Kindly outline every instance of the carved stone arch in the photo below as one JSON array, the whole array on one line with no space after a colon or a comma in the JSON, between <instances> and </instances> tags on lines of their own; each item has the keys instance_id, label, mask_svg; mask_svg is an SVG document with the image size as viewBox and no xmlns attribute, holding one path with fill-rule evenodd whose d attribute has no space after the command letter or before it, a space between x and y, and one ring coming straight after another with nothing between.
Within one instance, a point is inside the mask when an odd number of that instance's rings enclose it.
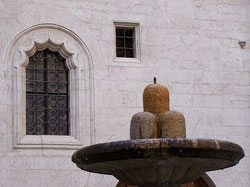
<instances>
[{"instance_id":1,"label":"carved stone arch","mask_svg":"<svg viewBox=\"0 0 250 187\"><path fill-rule=\"evenodd\" d=\"M47 49L47 48L53 51L59 52L62 57L67 58L68 58L74 54L70 52L66 49L66 48L64 44L65 43L59 43L53 42L49 37L48 40L42 43L41 43L34 41L33 45L30 50L24 52L29 56L29 57L34 55L37 50L41 51Z\"/></svg>"},{"instance_id":2,"label":"carved stone arch","mask_svg":"<svg viewBox=\"0 0 250 187\"><path fill-rule=\"evenodd\" d=\"M94 129L94 91L93 68L93 63L92 58L87 47L75 33L61 26L52 24L40 24L29 28L20 33L13 41L7 56L7 61L11 61L10 65L12 76L13 104L13 143L15 148L54 148L73 149L93 143ZM66 65L69 69L70 75L69 79L70 83L70 125L70 136L52 136L40 135L32 136L26 135L26 128L25 109L26 105L25 100L26 91L25 86L25 69L28 65L29 57L33 55L37 51L48 49L57 52L66 59Z\"/></svg>"},{"instance_id":3,"label":"carved stone arch","mask_svg":"<svg viewBox=\"0 0 250 187\"><path fill-rule=\"evenodd\" d=\"M35 41L33 42L33 46L28 50L23 52L29 57L33 56L36 52L37 51L42 51L46 49L49 49L54 52L59 52L60 55L66 59L66 65L68 69L74 69L78 67L75 64L76 60L73 60L72 57L74 53L69 52L66 48L64 44L65 43L57 43L53 42L49 37L48 40L42 43L39 43ZM28 60L25 60L25 61L23 65L25 68L28 64Z\"/></svg>"},{"instance_id":4,"label":"carved stone arch","mask_svg":"<svg viewBox=\"0 0 250 187\"><path fill-rule=\"evenodd\" d=\"M81 42L82 47L87 50L93 66L102 68L105 64L105 59L102 54L102 49L99 44L95 37L85 22L75 15L67 11L63 8L47 5L38 5L38 6L27 9L23 12L14 20L8 24L4 30L4 34L6 35L6 39L10 39L8 47L8 51L5 56L5 60L9 57L9 53L14 43L25 31L30 30L46 27L50 27L52 26L56 29L61 30L66 33L67 33L77 40Z\"/></svg>"}]
</instances>

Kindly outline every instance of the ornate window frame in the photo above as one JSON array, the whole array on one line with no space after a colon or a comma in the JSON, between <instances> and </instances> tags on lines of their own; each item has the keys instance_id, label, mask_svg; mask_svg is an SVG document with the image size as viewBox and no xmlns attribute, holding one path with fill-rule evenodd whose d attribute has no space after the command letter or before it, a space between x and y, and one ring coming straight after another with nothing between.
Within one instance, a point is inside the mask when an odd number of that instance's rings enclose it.
<instances>
[{"instance_id":1,"label":"ornate window frame","mask_svg":"<svg viewBox=\"0 0 250 187\"><path fill-rule=\"evenodd\" d=\"M13 94L13 146L15 148L42 148L65 149L76 149L84 145L87 145L91 143L90 136L93 135L93 127L94 105L93 92L94 88L93 81L93 74L92 59L86 46L76 34L66 28L51 24L42 24L30 28L24 31L17 36L9 53L12 62ZM25 69L28 65L29 57L33 55L38 50L43 50L47 48L60 53L66 60L66 65L69 70L70 78L69 76L70 87L69 91L70 95L70 136L39 135L26 135L26 88L25 84L26 82Z\"/></svg>"}]
</instances>

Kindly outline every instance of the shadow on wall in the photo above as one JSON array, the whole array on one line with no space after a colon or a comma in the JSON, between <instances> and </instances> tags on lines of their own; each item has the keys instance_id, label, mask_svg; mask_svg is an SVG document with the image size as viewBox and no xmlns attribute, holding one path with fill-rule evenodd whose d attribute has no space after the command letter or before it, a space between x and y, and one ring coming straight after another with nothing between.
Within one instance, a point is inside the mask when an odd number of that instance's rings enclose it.
<instances>
[{"instance_id":1,"label":"shadow on wall","mask_svg":"<svg viewBox=\"0 0 250 187\"><path fill-rule=\"evenodd\" d=\"M209 176L205 173L204 174L193 182L188 183L186 184L182 184L181 187L216 187L216 186ZM117 187L138 187L136 186L128 185L123 183L120 180L116 186Z\"/></svg>"}]
</instances>

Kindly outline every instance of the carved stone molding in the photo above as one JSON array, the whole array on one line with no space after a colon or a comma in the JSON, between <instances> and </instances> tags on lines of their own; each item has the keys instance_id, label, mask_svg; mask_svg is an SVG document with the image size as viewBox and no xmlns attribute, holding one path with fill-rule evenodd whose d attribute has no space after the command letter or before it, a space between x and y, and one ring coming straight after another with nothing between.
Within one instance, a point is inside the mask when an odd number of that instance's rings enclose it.
<instances>
[{"instance_id":1,"label":"carved stone molding","mask_svg":"<svg viewBox=\"0 0 250 187\"><path fill-rule=\"evenodd\" d=\"M81 146L91 144L91 137L94 136L94 101L93 97L94 93L93 68L92 58L87 47L76 34L65 28L54 24L40 24L27 29L18 35L13 42L8 52L8 56L7 61L11 61L10 66L12 74L12 79L13 101L12 105L13 109L13 148L50 148L75 149ZM25 84L26 80L25 75L26 74L25 69L28 65L29 59L37 50L43 50L47 48L60 53L66 60L66 65L69 70L69 78L70 86L69 90L70 96L70 136L27 135L26 134L26 88Z\"/></svg>"}]
</instances>

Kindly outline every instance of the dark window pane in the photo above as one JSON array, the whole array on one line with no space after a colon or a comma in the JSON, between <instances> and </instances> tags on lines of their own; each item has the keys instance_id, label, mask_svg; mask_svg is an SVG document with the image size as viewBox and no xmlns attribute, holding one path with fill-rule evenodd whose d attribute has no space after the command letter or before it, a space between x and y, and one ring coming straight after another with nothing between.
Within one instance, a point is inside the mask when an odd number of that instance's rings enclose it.
<instances>
[{"instance_id":1,"label":"dark window pane","mask_svg":"<svg viewBox=\"0 0 250 187\"><path fill-rule=\"evenodd\" d=\"M35 122L35 112L33 111L27 111L26 114L26 122L29 123Z\"/></svg>"},{"instance_id":2,"label":"dark window pane","mask_svg":"<svg viewBox=\"0 0 250 187\"><path fill-rule=\"evenodd\" d=\"M26 95L26 107L30 109L35 109L36 103L36 97L33 95Z\"/></svg>"},{"instance_id":3,"label":"dark window pane","mask_svg":"<svg viewBox=\"0 0 250 187\"><path fill-rule=\"evenodd\" d=\"M55 96L51 95L53 96L48 96L47 101L47 105L48 107L46 108L51 109L57 109L58 107L58 105L57 96Z\"/></svg>"},{"instance_id":4,"label":"dark window pane","mask_svg":"<svg viewBox=\"0 0 250 187\"><path fill-rule=\"evenodd\" d=\"M55 59L48 59L47 61L48 65L48 69L53 70L57 69L56 68L56 66Z\"/></svg>"},{"instance_id":5,"label":"dark window pane","mask_svg":"<svg viewBox=\"0 0 250 187\"><path fill-rule=\"evenodd\" d=\"M57 121L57 110L48 110L47 113L47 120L48 118L47 122L50 123L56 123Z\"/></svg>"},{"instance_id":6,"label":"dark window pane","mask_svg":"<svg viewBox=\"0 0 250 187\"><path fill-rule=\"evenodd\" d=\"M37 111L36 114L36 122L42 124L45 122L45 114L46 116L45 111Z\"/></svg>"},{"instance_id":7,"label":"dark window pane","mask_svg":"<svg viewBox=\"0 0 250 187\"><path fill-rule=\"evenodd\" d=\"M66 75L64 71L58 71L57 77L59 78L57 78L58 82L67 82L67 73Z\"/></svg>"},{"instance_id":8,"label":"dark window pane","mask_svg":"<svg viewBox=\"0 0 250 187\"><path fill-rule=\"evenodd\" d=\"M35 67L35 63L33 62L34 60L34 56L33 58L29 58L33 60L30 60L29 65L28 63L27 69L34 69Z\"/></svg>"},{"instance_id":9,"label":"dark window pane","mask_svg":"<svg viewBox=\"0 0 250 187\"><path fill-rule=\"evenodd\" d=\"M35 102L36 104L36 110L43 110L45 107L45 103L46 105L45 101L46 103L45 96L41 95L37 95L36 98Z\"/></svg>"},{"instance_id":10,"label":"dark window pane","mask_svg":"<svg viewBox=\"0 0 250 187\"><path fill-rule=\"evenodd\" d=\"M116 46L119 47L125 47L124 44L124 38L117 38L116 41Z\"/></svg>"},{"instance_id":11,"label":"dark window pane","mask_svg":"<svg viewBox=\"0 0 250 187\"><path fill-rule=\"evenodd\" d=\"M58 97L58 105L59 109L67 109L68 105L67 107L68 98L66 97Z\"/></svg>"},{"instance_id":12,"label":"dark window pane","mask_svg":"<svg viewBox=\"0 0 250 187\"><path fill-rule=\"evenodd\" d=\"M59 123L63 123L63 122L67 121L67 111L60 110L58 114L59 120L58 118L59 122Z\"/></svg>"},{"instance_id":13,"label":"dark window pane","mask_svg":"<svg viewBox=\"0 0 250 187\"><path fill-rule=\"evenodd\" d=\"M35 90L35 86L34 82L27 82L26 85L26 92L34 92Z\"/></svg>"},{"instance_id":14,"label":"dark window pane","mask_svg":"<svg viewBox=\"0 0 250 187\"><path fill-rule=\"evenodd\" d=\"M68 132L68 125L66 124L59 124L58 128L59 134L59 135L63 135Z\"/></svg>"},{"instance_id":15,"label":"dark window pane","mask_svg":"<svg viewBox=\"0 0 250 187\"><path fill-rule=\"evenodd\" d=\"M57 87L56 83L48 83L47 86L47 92L50 93L56 93L57 91Z\"/></svg>"},{"instance_id":16,"label":"dark window pane","mask_svg":"<svg viewBox=\"0 0 250 187\"><path fill-rule=\"evenodd\" d=\"M124 36L124 29L122 28L116 28L116 36Z\"/></svg>"},{"instance_id":17,"label":"dark window pane","mask_svg":"<svg viewBox=\"0 0 250 187\"><path fill-rule=\"evenodd\" d=\"M56 82L57 80L57 71L48 71L47 75L48 77L48 82Z\"/></svg>"},{"instance_id":18,"label":"dark window pane","mask_svg":"<svg viewBox=\"0 0 250 187\"><path fill-rule=\"evenodd\" d=\"M40 93L44 93L45 92L44 83L42 82L37 82L36 85L36 91Z\"/></svg>"},{"instance_id":19,"label":"dark window pane","mask_svg":"<svg viewBox=\"0 0 250 187\"><path fill-rule=\"evenodd\" d=\"M118 57L125 57L125 49L118 49L116 50L117 56Z\"/></svg>"},{"instance_id":20,"label":"dark window pane","mask_svg":"<svg viewBox=\"0 0 250 187\"><path fill-rule=\"evenodd\" d=\"M47 52L47 56L45 56L49 59L52 59L59 58L58 54L59 56L59 54L54 53L50 51L45 51Z\"/></svg>"},{"instance_id":21,"label":"dark window pane","mask_svg":"<svg viewBox=\"0 0 250 187\"><path fill-rule=\"evenodd\" d=\"M26 73L26 80L29 81L34 81L35 79L35 70L27 70Z\"/></svg>"},{"instance_id":22,"label":"dark window pane","mask_svg":"<svg viewBox=\"0 0 250 187\"><path fill-rule=\"evenodd\" d=\"M62 60L57 60L57 64L55 65L57 65L57 69L60 70L66 70L67 69L65 65L65 62Z\"/></svg>"},{"instance_id":23,"label":"dark window pane","mask_svg":"<svg viewBox=\"0 0 250 187\"><path fill-rule=\"evenodd\" d=\"M116 56L119 57L131 58L135 58L135 28L128 28L124 27L126 28L116 28Z\"/></svg>"},{"instance_id":24,"label":"dark window pane","mask_svg":"<svg viewBox=\"0 0 250 187\"><path fill-rule=\"evenodd\" d=\"M47 49L45 50L36 52L35 55L29 58L29 63L26 70L26 122L27 120L26 129L26 134L33 135L69 135L69 107L68 103L69 99L68 86L68 70L65 64L65 59L61 57L59 53L51 51Z\"/></svg>"},{"instance_id":25,"label":"dark window pane","mask_svg":"<svg viewBox=\"0 0 250 187\"><path fill-rule=\"evenodd\" d=\"M59 84L58 87L58 93L61 93L66 94L68 92L67 89L67 85L65 84Z\"/></svg>"},{"instance_id":26,"label":"dark window pane","mask_svg":"<svg viewBox=\"0 0 250 187\"><path fill-rule=\"evenodd\" d=\"M133 58L134 56L134 54L133 49L127 49L126 52L126 57Z\"/></svg>"},{"instance_id":27,"label":"dark window pane","mask_svg":"<svg viewBox=\"0 0 250 187\"><path fill-rule=\"evenodd\" d=\"M27 123L26 128L26 134L29 135L36 135L35 128L35 124L33 123Z\"/></svg>"},{"instance_id":28,"label":"dark window pane","mask_svg":"<svg viewBox=\"0 0 250 187\"><path fill-rule=\"evenodd\" d=\"M133 28L131 29L129 29L125 30L125 33L126 37L133 37L135 31L134 30L136 29Z\"/></svg>"},{"instance_id":29,"label":"dark window pane","mask_svg":"<svg viewBox=\"0 0 250 187\"><path fill-rule=\"evenodd\" d=\"M44 81L44 77L45 75L43 70L36 70L35 74L36 72L36 80L39 82L43 82Z\"/></svg>"},{"instance_id":30,"label":"dark window pane","mask_svg":"<svg viewBox=\"0 0 250 187\"><path fill-rule=\"evenodd\" d=\"M44 127L43 123L37 123L35 130L36 131L36 135L43 135L44 133Z\"/></svg>"},{"instance_id":31,"label":"dark window pane","mask_svg":"<svg viewBox=\"0 0 250 187\"><path fill-rule=\"evenodd\" d=\"M37 58L35 62L35 65L36 69L44 69L44 59Z\"/></svg>"},{"instance_id":32,"label":"dark window pane","mask_svg":"<svg viewBox=\"0 0 250 187\"><path fill-rule=\"evenodd\" d=\"M44 58L44 51L37 51L34 56L35 58ZM37 60L38 59L36 59L36 60Z\"/></svg>"},{"instance_id":33,"label":"dark window pane","mask_svg":"<svg viewBox=\"0 0 250 187\"><path fill-rule=\"evenodd\" d=\"M48 135L58 135L57 130L58 132L57 128L57 124L55 123L52 123L48 124L48 128L47 132L48 130Z\"/></svg>"},{"instance_id":34,"label":"dark window pane","mask_svg":"<svg viewBox=\"0 0 250 187\"><path fill-rule=\"evenodd\" d=\"M134 43L132 38L127 38L125 39L126 47L127 48L133 48L133 44L134 46L133 42Z\"/></svg>"}]
</instances>

